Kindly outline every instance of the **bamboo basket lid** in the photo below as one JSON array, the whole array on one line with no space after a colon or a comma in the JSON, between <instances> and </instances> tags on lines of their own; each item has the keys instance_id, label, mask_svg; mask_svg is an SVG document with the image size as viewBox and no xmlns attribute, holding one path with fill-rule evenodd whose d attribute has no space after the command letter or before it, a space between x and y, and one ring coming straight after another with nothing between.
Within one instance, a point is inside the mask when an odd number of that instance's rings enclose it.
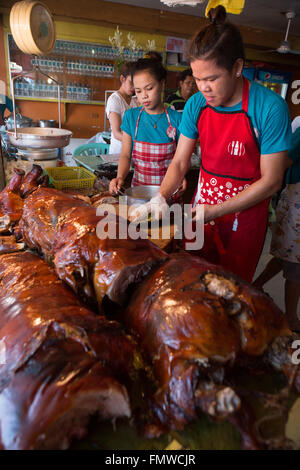
<instances>
[{"instance_id":1,"label":"bamboo basket lid","mask_svg":"<svg viewBox=\"0 0 300 470\"><path fill-rule=\"evenodd\" d=\"M51 52L54 47L56 38L55 25L52 17L50 11L47 6L42 3L37 1L24 0L14 4L10 13L10 27L14 40L21 51L28 54L43 55Z\"/></svg>"}]
</instances>

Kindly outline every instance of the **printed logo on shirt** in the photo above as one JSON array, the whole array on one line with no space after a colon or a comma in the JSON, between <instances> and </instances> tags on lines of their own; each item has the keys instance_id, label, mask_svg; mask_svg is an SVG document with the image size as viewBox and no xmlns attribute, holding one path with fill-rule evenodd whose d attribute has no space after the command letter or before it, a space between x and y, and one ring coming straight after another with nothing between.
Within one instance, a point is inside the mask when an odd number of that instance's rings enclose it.
<instances>
[{"instance_id":1,"label":"printed logo on shirt","mask_svg":"<svg viewBox=\"0 0 300 470\"><path fill-rule=\"evenodd\" d=\"M228 153L233 156L243 156L245 153L245 147L243 143L239 141L233 141L229 143L228 148Z\"/></svg>"}]
</instances>

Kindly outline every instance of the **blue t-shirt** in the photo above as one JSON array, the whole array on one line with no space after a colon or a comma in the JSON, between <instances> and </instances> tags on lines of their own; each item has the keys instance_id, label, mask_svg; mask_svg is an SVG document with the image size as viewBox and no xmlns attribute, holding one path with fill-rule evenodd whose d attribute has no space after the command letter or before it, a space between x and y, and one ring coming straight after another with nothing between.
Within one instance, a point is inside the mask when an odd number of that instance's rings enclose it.
<instances>
[{"instance_id":1,"label":"blue t-shirt","mask_svg":"<svg viewBox=\"0 0 300 470\"><path fill-rule=\"evenodd\" d=\"M150 114L143 110L141 114L138 129L136 140L138 141L152 143L165 143L172 142L172 138L168 137L166 132L169 125L167 117L165 112L158 114ZM121 129L129 135L130 135L133 141L135 138L135 132L137 120L141 110L141 107L129 109L124 113ZM178 142L179 136L179 125L181 120L182 114L170 108L167 109L171 125L176 128L176 142ZM155 124L157 127L153 128Z\"/></svg>"},{"instance_id":2,"label":"blue t-shirt","mask_svg":"<svg viewBox=\"0 0 300 470\"><path fill-rule=\"evenodd\" d=\"M248 114L254 129L260 148L261 155L270 154L288 150L291 144L291 123L289 111L287 104L280 95L256 82L252 82L249 91ZM200 111L207 103L201 92L197 92L187 102L184 109L180 127L180 132L185 136L192 139L198 138L197 122ZM242 101L236 105L231 107L217 107L214 109L224 112L229 112L241 110Z\"/></svg>"},{"instance_id":3,"label":"blue t-shirt","mask_svg":"<svg viewBox=\"0 0 300 470\"><path fill-rule=\"evenodd\" d=\"M13 104L12 100L8 97L6 95L5 100L6 98L6 103L4 104L0 104L0 113L3 120L4 117L4 113L7 108L11 113L13 110ZM17 110L17 105L16 108Z\"/></svg>"}]
</instances>

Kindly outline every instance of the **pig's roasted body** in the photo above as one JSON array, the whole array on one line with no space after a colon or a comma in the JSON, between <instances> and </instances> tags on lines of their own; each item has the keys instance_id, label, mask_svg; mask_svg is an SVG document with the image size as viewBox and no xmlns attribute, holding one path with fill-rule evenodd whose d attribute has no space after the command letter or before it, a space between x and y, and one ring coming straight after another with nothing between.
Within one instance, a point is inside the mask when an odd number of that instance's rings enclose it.
<instances>
[{"instance_id":1,"label":"pig's roasted body","mask_svg":"<svg viewBox=\"0 0 300 470\"><path fill-rule=\"evenodd\" d=\"M86 432L90 416L95 414L104 419L114 419L118 417L128 417L131 413L127 390L124 385L132 371L134 347L118 323L107 320L83 307L73 292L60 281L47 263L28 252L0 255L0 335L1 339L0 390L0 449L44 449L67 448L72 438L81 438Z\"/></svg>"},{"instance_id":2,"label":"pig's roasted body","mask_svg":"<svg viewBox=\"0 0 300 470\"><path fill-rule=\"evenodd\" d=\"M20 227L24 240L30 248L36 248L45 255L46 259L51 260L59 277L69 284L81 297L91 301L96 298L100 307L104 296L117 303L122 304L126 296L126 291L129 285L139 281L148 273L151 268L166 258L166 254L149 241L140 239L136 240L126 239L102 239L98 237L96 231L98 222L103 218L96 215L96 210L86 202L78 198L50 188L40 188L27 198L25 202Z\"/></svg>"},{"instance_id":3,"label":"pig's roasted body","mask_svg":"<svg viewBox=\"0 0 300 470\"><path fill-rule=\"evenodd\" d=\"M258 447L250 417L240 397L234 386L229 386L228 379L235 367L262 369L269 365L282 371L289 379L294 378L295 387L300 393L300 375L291 360L291 332L283 314L268 296L254 289L247 283L216 266L209 264L202 259L185 254L173 255L160 267L146 278L136 291L122 319L136 336L140 346L153 369L158 385L156 396L152 404L152 409L159 422L158 428L150 424L148 434L155 435L160 432L160 425L164 429L180 429L189 422L196 419L200 409L215 419L229 419L240 429L245 449Z\"/></svg>"},{"instance_id":4,"label":"pig's roasted body","mask_svg":"<svg viewBox=\"0 0 300 470\"><path fill-rule=\"evenodd\" d=\"M8 184L0 193L0 234L9 231L18 223L22 215L24 201L23 200L41 184L46 186L48 182L48 177L41 177L42 173L42 168L38 165L34 164L30 172L24 177L25 173L23 170L15 168L14 170L14 174Z\"/></svg>"},{"instance_id":5,"label":"pig's roasted body","mask_svg":"<svg viewBox=\"0 0 300 470\"><path fill-rule=\"evenodd\" d=\"M69 195L50 188L39 188L25 200L22 218L20 222L20 232L28 247L38 249L55 268L56 273L83 299L96 301L103 311L112 304L102 301L107 298L119 304L119 318L134 335L155 381L157 392L149 397L147 408L150 416L144 425L145 435L156 436L171 429L181 429L189 422L196 419L199 412L204 412L214 419L228 419L240 429L244 448L260 448L254 430L254 422L243 397L237 388L234 379L237 370L263 369L270 366L284 373L291 384L300 392L300 373L292 362L291 344L293 337L283 314L270 298L247 283L219 267L185 253L169 256L147 240L142 240L98 238L96 231L98 222L103 220L89 203L73 195ZM47 347L39 349L39 353L46 356L52 352L47 342ZM138 285L130 299L128 289L129 285ZM19 354L25 349L20 345ZM53 332L53 327L49 325L49 332ZM126 311L121 310L127 302ZM78 341L77 348L83 346Z\"/></svg>"}]
</instances>

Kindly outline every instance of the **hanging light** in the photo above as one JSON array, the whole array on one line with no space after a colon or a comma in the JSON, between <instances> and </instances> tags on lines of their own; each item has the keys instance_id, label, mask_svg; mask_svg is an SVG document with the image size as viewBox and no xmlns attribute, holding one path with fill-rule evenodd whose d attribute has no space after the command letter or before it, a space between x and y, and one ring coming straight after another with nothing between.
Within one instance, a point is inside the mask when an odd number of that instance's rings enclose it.
<instances>
[{"instance_id":1,"label":"hanging light","mask_svg":"<svg viewBox=\"0 0 300 470\"><path fill-rule=\"evenodd\" d=\"M160 0L162 3L166 5L171 7L174 6L181 5L196 6L197 4L204 3L205 0Z\"/></svg>"}]
</instances>

